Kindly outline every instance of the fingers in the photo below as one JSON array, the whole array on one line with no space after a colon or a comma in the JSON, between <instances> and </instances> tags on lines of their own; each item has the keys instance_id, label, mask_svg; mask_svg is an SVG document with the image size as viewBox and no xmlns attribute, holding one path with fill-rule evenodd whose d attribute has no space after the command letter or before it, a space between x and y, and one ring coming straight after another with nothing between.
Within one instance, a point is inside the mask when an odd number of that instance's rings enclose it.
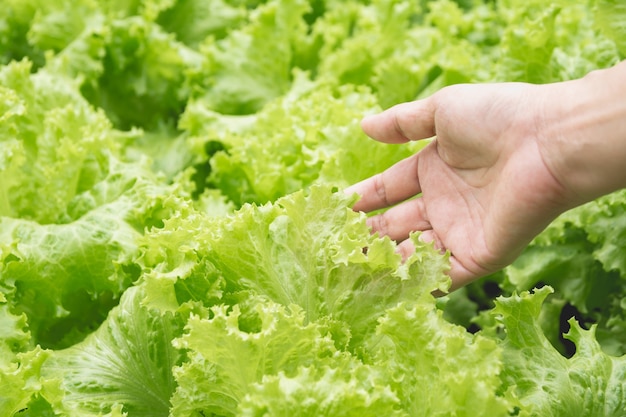
<instances>
[{"instance_id":1,"label":"fingers","mask_svg":"<svg viewBox=\"0 0 626 417\"><path fill-rule=\"evenodd\" d=\"M370 217L367 221L373 232L387 236L393 240L401 242L397 245L397 251L405 260L415 253L415 248L412 242L408 237L412 231L421 231L419 239L426 243L432 243L434 248L444 253L448 250L444 243L431 226L422 199L418 198L398 205L381 214ZM450 259L450 269L448 273L452 282L450 291L457 289L487 273L481 270L477 272L469 269L460 262L452 253Z\"/></svg>"},{"instance_id":2,"label":"fingers","mask_svg":"<svg viewBox=\"0 0 626 417\"><path fill-rule=\"evenodd\" d=\"M465 266L455 257L451 255L450 260L450 269L448 273L451 279L452 283L449 291L453 291L466 285L487 274L484 272L475 272L469 269Z\"/></svg>"},{"instance_id":3,"label":"fingers","mask_svg":"<svg viewBox=\"0 0 626 417\"><path fill-rule=\"evenodd\" d=\"M365 117L361 123L362 128L365 133L372 138L385 143L403 143L414 140L429 138L435 136L435 124L434 120L435 112L435 102L431 97L426 99L403 103L392 107L378 114Z\"/></svg>"},{"instance_id":4,"label":"fingers","mask_svg":"<svg viewBox=\"0 0 626 417\"><path fill-rule=\"evenodd\" d=\"M450 268L447 273L451 280L451 285L448 291L453 291L464 286L481 277L489 272L478 268L478 270L473 270L467 267L451 253L449 258L450 264ZM432 230L426 230L418 238L425 243L433 242L435 248L443 252L447 249L441 245L441 241ZM398 244L397 251L402 257L405 260L415 253L415 248L411 239L406 239ZM437 293L437 297L445 294Z\"/></svg>"},{"instance_id":5,"label":"fingers","mask_svg":"<svg viewBox=\"0 0 626 417\"><path fill-rule=\"evenodd\" d=\"M433 98L427 98L394 106L381 113L365 117L362 121L362 128L367 135L379 141L389 143L400 143L433 137L435 133L435 125L434 121L435 107ZM346 189L346 193L356 193L360 195L360 199L353 208L358 211L370 211L390 206L407 199L421 192L417 171L417 166L419 159L418 154L399 162L383 172L356 184Z\"/></svg>"},{"instance_id":6,"label":"fingers","mask_svg":"<svg viewBox=\"0 0 626 417\"><path fill-rule=\"evenodd\" d=\"M397 163L381 173L353 185L345 189L346 193L351 194L355 193L359 194L360 198L353 207L354 210L367 212L378 209L388 207L420 193L421 190L417 173L417 169L419 158L419 154L415 154Z\"/></svg>"},{"instance_id":7,"label":"fingers","mask_svg":"<svg viewBox=\"0 0 626 417\"><path fill-rule=\"evenodd\" d=\"M371 217L367 219L367 223L373 231L382 236L389 236L392 240L401 241L406 239L412 231L424 231L432 228L428 219L422 198L418 198L407 201L388 210L382 213Z\"/></svg>"},{"instance_id":8,"label":"fingers","mask_svg":"<svg viewBox=\"0 0 626 417\"><path fill-rule=\"evenodd\" d=\"M419 238L423 242L433 244L434 248L444 253L452 248L447 247L442 238L432 228L422 197L406 201L384 212L368 218L367 222L372 231L382 236L387 236L391 239L400 242L397 246L397 251L405 260L415 253L415 248L409 236L412 231L421 231ZM452 291L465 285L490 272L471 259L467 255L457 258L452 250L450 257L450 270L447 272L451 279L452 283L450 290Z\"/></svg>"}]
</instances>

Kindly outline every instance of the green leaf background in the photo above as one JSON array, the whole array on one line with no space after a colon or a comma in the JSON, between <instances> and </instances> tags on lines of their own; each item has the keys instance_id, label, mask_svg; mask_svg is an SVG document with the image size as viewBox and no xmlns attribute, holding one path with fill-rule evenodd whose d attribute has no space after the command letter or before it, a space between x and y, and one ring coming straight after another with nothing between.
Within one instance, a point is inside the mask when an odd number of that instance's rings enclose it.
<instances>
[{"instance_id":1,"label":"green leaf background","mask_svg":"<svg viewBox=\"0 0 626 417\"><path fill-rule=\"evenodd\" d=\"M398 103L424 97L451 83L510 81L546 83L577 78L625 59L626 9L619 1L459 0L133 0L0 0L0 241L0 416L174 416L625 416L626 290L626 194L621 190L563 214L538 236L511 267L437 300L431 293L448 289L448 257L412 236L417 251L403 264L391 240L370 234L363 214L350 210L355 200L340 190L420 150L426 142L388 146L367 139L359 127L360 118Z\"/></svg>"}]
</instances>

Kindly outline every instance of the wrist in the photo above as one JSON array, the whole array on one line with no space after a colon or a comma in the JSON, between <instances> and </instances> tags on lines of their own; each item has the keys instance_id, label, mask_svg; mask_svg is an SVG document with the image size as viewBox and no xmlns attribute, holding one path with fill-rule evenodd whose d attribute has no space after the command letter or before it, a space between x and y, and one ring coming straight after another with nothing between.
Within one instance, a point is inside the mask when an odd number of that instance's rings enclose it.
<instances>
[{"instance_id":1,"label":"wrist","mask_svg":"<svg viewBox=\"0 0 626 417\"><path fill-rule=\"evenodd\" d=\"M541 118L539 140L546 164L557 180L567 192L568 205L575 206L616 190L626 187L626 60L612 68L595 71L580 79L546 86Z\"/></svg>"}]
</instances>

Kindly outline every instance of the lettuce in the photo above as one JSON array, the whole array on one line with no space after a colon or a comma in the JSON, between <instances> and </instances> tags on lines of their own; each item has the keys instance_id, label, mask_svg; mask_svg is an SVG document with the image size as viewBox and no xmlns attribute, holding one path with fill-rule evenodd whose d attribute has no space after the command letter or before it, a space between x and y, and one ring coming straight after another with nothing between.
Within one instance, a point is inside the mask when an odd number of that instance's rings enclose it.
<instances>
[{"instance_id":1,"label":"lettuce","mask_svg":"<svg viewBox=\"0 0 626 417\"><path fill-rule=\"evenodd\" d=\"M493 416L507 416L513 409L515 400L502 390L500 376L508 363L501 358L501 351L495 342L479 335L471 335L462 327L452 325L443 319L441 312L434 309L426 303L412 306L402 303L388 311L380 320L377 332L384 336L375 353L375 362L393 376L392 386L400 397L403 409L409 416L445 416L453 413L460 416L488 415Z\"/></svg>"},{"instance_id":2,"label":"lettuce","mask_svg":"<svg viewBox=\"0 0 626 417\"><path fill-rule=\"evenodd\" d=\"M425 96L451 83L511 80L544 83L579 77L594 69L610 66L624 57L624 8L616 1L408 0L132 0L0 0L0 177L0 416L47 416L364 416L623 416L626 405L624 381L626 273L624 253L626 194L620 190L556 218L510 268L437 300L432 293L448 291L448 257L411 235L416 251L403 263L392 240L369 233L365 215L350 209L356 198L340 190L418 151L426 142L390 146L366 139L359 126L360 118L400 102Z\"/></svg>"},{"instance_id":3,"label":"lettuce","mask_svg":"<svg viewBox=\"0 0 626 417\"><path fill-rule=\"evenodd\" d=\"M226 114L251 114L259 110L268 100L278 97L287 92L291 82L292 63L297 42L305 37L306 29L302 16L308 11L307 2L300 0L276 1L258 7L251 16L249 24L240 29L231 31L228 37L212 42L210 37L203 49L207 57L206 65L211 68L206 81L207 87L203 96L210 108ZM272 43L274 54L266 54L262 46L267 43Z\"/></svg>"},{"instance_id":4,"label":"lettuce","mask_svg":"<svg viewBox=\"0 0 626 417\"><path fill-rule=\"evenodd\" d=\"M28 352L15 355L16 362L3 363L0 369L0 386L2 394L0 397L0 409L7 415L14 415L19 413L23 410L32 408L29 404L34 395L40 392L43 386L43 380L40 375L42 366L48 357L48 353L39 348L36 348ZM2 361L6 360L4 356Z\"/></svg>"},{"instance_id":5,"label":"lettuce","mask_svg":"<svg viewBox=\"0 0 626 417\"><path fill-rule=\"evenodd\" d=\"M623 230L619 225L624 220L625 195L623 191L619 191L573 210L563 215L534 240L518 260L505 270L505 279L503 285L511 290L530 290L538 281L554 287L565 304L573 306L583 324L597 323L600 327L595 332L604 349L616 355L626 354L626 346L623 334L623 318L624 280L626 276L621 257L621 242L624 242ZM554 336L554 341L557 346L562 345ZM563 322L562 327L569 328L569 324Z\"/></svg>"},{"instance_id":6,"label":"lettuce","mask_svg":"<svg viewBox=\"0 0 626 417\"><path fill-rule=\"evenodd\" d=\"M607 37L614 41L622 57L626 56L626 44L624 41L624 36L626 33L626 26L623 19L624 15L626 15L626 9L623 4L620 3L613 0L598 0L595 5L595 17L596 25L600 31L606 34Z\"/></svg>"},{"instance_id":7,"label":"lettuce","mask_svg":"<svg viewBox=\"0 0 626 417\"><path fill-rule=\"evenodd\" d=\"M422 147L422 142L405 147L389 146L372 141L367 142L359 126L360 115L379 110L375 97L366 90L349 87L335 88L331 85L314 83L300 72L288 93L280 99L271 101L253 116L225 116L213 113L205 99L194 101L184 114L180 124L189 132L188 144L195 154L205 156L196 160L196 164L208 167L204 185L217 188L232 201L239 205L253 202L261 204L308 187L315 183L327 183L342 187L378 172ZM311 119L310 108L321 107L315 118ZM380 156L374 160L368 156L374 153ZM219 149L213 148L214 143L220 143Z\"/></svg>"},{"instance_id":8,"label":"lettuce","mask_svg":"<svg viewBox=\"0 0 626 417\"><path fill-rule=\"evenodd\" d=\"M575 320L570 320L571 330L564 336L576 344L577 351L571 358L567 359L554 349L543 333L537 321L541 308L541 304L552 291L550 287L544 287L531 294L526 292L507 299L499 299L493 312L507 329L507 335L503 343L503 350L506 364L503 380L519 395L524 411L519 415L544 415L548 416L567 415L606 416L622 416L626 405L623 394L626 357L613 357L606 354L595 339L595 326L588 330L583 330Z\"/></svg>"},{"instance_id":9,"label":"lettuce","mask_svg":"<svg viewBox=\"0 0 626 417\"><path fill-rule=\"evenodd\" d=\"M152 416L167 415L169 408L169 400L174 388L174 380L170 369L178 362L179 355L170 342L180 326L172 315L163 315L141 305L141 288L133 287L124 293L119 305L114 308L104 324L80 343L66 349L55 351L45 363L41 371L42 376L60 380L59 386L52 390L44 389L43 394L58 414L84 416L110 413L123 405L124 412L138 416Z\"/></svg>"},{"instance_id":10,"label":"lettuce","mask_svg":"<svg viewBox=\"0 0 626 417\"><path fill-rule=\"evenodd\" d=\"M384 409L393 415L431 415L437 402L442 416L457 408L454 398L465 406L468 415L488 409L499 415L507 415L511 400L498 394L501 363L495 342L468 334L462 327L449 324L433 308L435 301L430 291L448 286L444 273L448 265L433 248L415 241L419 249L415 256L402 265L391 241L367 235L363 216L349 210L350 197L324 187L312 187L309 194L295 193L263 206L245 205L232 216L215 218L203 224L193 216L186 216L194 225L183 226L179 220L148 236L145 264L153 264L147 299L166 310L189 313L184 334L172 343L187 353L189 360L173 370L179 385L172 401L174 415L214 414L235 415L272 410L276 412L313 413L353 413L360 409L371 416ZM449 362L450 371L460 359L443 346L463 348L485 383L478 388L458 378L478 378L467 370L440 381L441 390L425 389ZM171 240L197 242L193 247L174 246L166 249L156 245L167 235ZM324 383L335 380L343 389L327 397ZM214 277L201 283L196 269L181 269L190 260L201 267L202 277ZM444 392L457 393L461 385L467 390L465 396L441 399ZM182 288L205 288L190 299ZM163 265L171 257L180 259L172 265ZM432 344L436 333L441 337L439 344ZM178 247L178 254L163 255ZM272 392L272 397L262 399L265 392ZM355 385L364 393L354 395Z\"/></svg>"}]
</instances>

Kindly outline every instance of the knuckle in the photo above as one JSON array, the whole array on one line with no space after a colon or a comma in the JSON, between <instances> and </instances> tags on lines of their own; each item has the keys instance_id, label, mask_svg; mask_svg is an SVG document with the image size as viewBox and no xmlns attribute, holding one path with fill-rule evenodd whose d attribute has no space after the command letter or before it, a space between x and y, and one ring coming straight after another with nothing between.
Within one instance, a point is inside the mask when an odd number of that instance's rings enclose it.
<instances>
[{"instance_id":1,"label":"knuckle","mask_svg":"<svg viewBox=\"0 0 626 417\"><path fill-rule=\"evenodd\" d=\"M377 232L381 236L385 236L389 235L389 225L386 217L383 213L370 218L370 224L373 232Z\"/></svg>"},{"instance_id":2,"label":"knuckle","mask_svg":"<svg viewBox=\"0 0 626 417\"><path fill-rule=\"evenodd\" d=\"M389 204L388 201L387 192L385 184L382 173L375 176L373 183L374 189L378 199L387 206Z\"/></svg>"}]
</instances>

